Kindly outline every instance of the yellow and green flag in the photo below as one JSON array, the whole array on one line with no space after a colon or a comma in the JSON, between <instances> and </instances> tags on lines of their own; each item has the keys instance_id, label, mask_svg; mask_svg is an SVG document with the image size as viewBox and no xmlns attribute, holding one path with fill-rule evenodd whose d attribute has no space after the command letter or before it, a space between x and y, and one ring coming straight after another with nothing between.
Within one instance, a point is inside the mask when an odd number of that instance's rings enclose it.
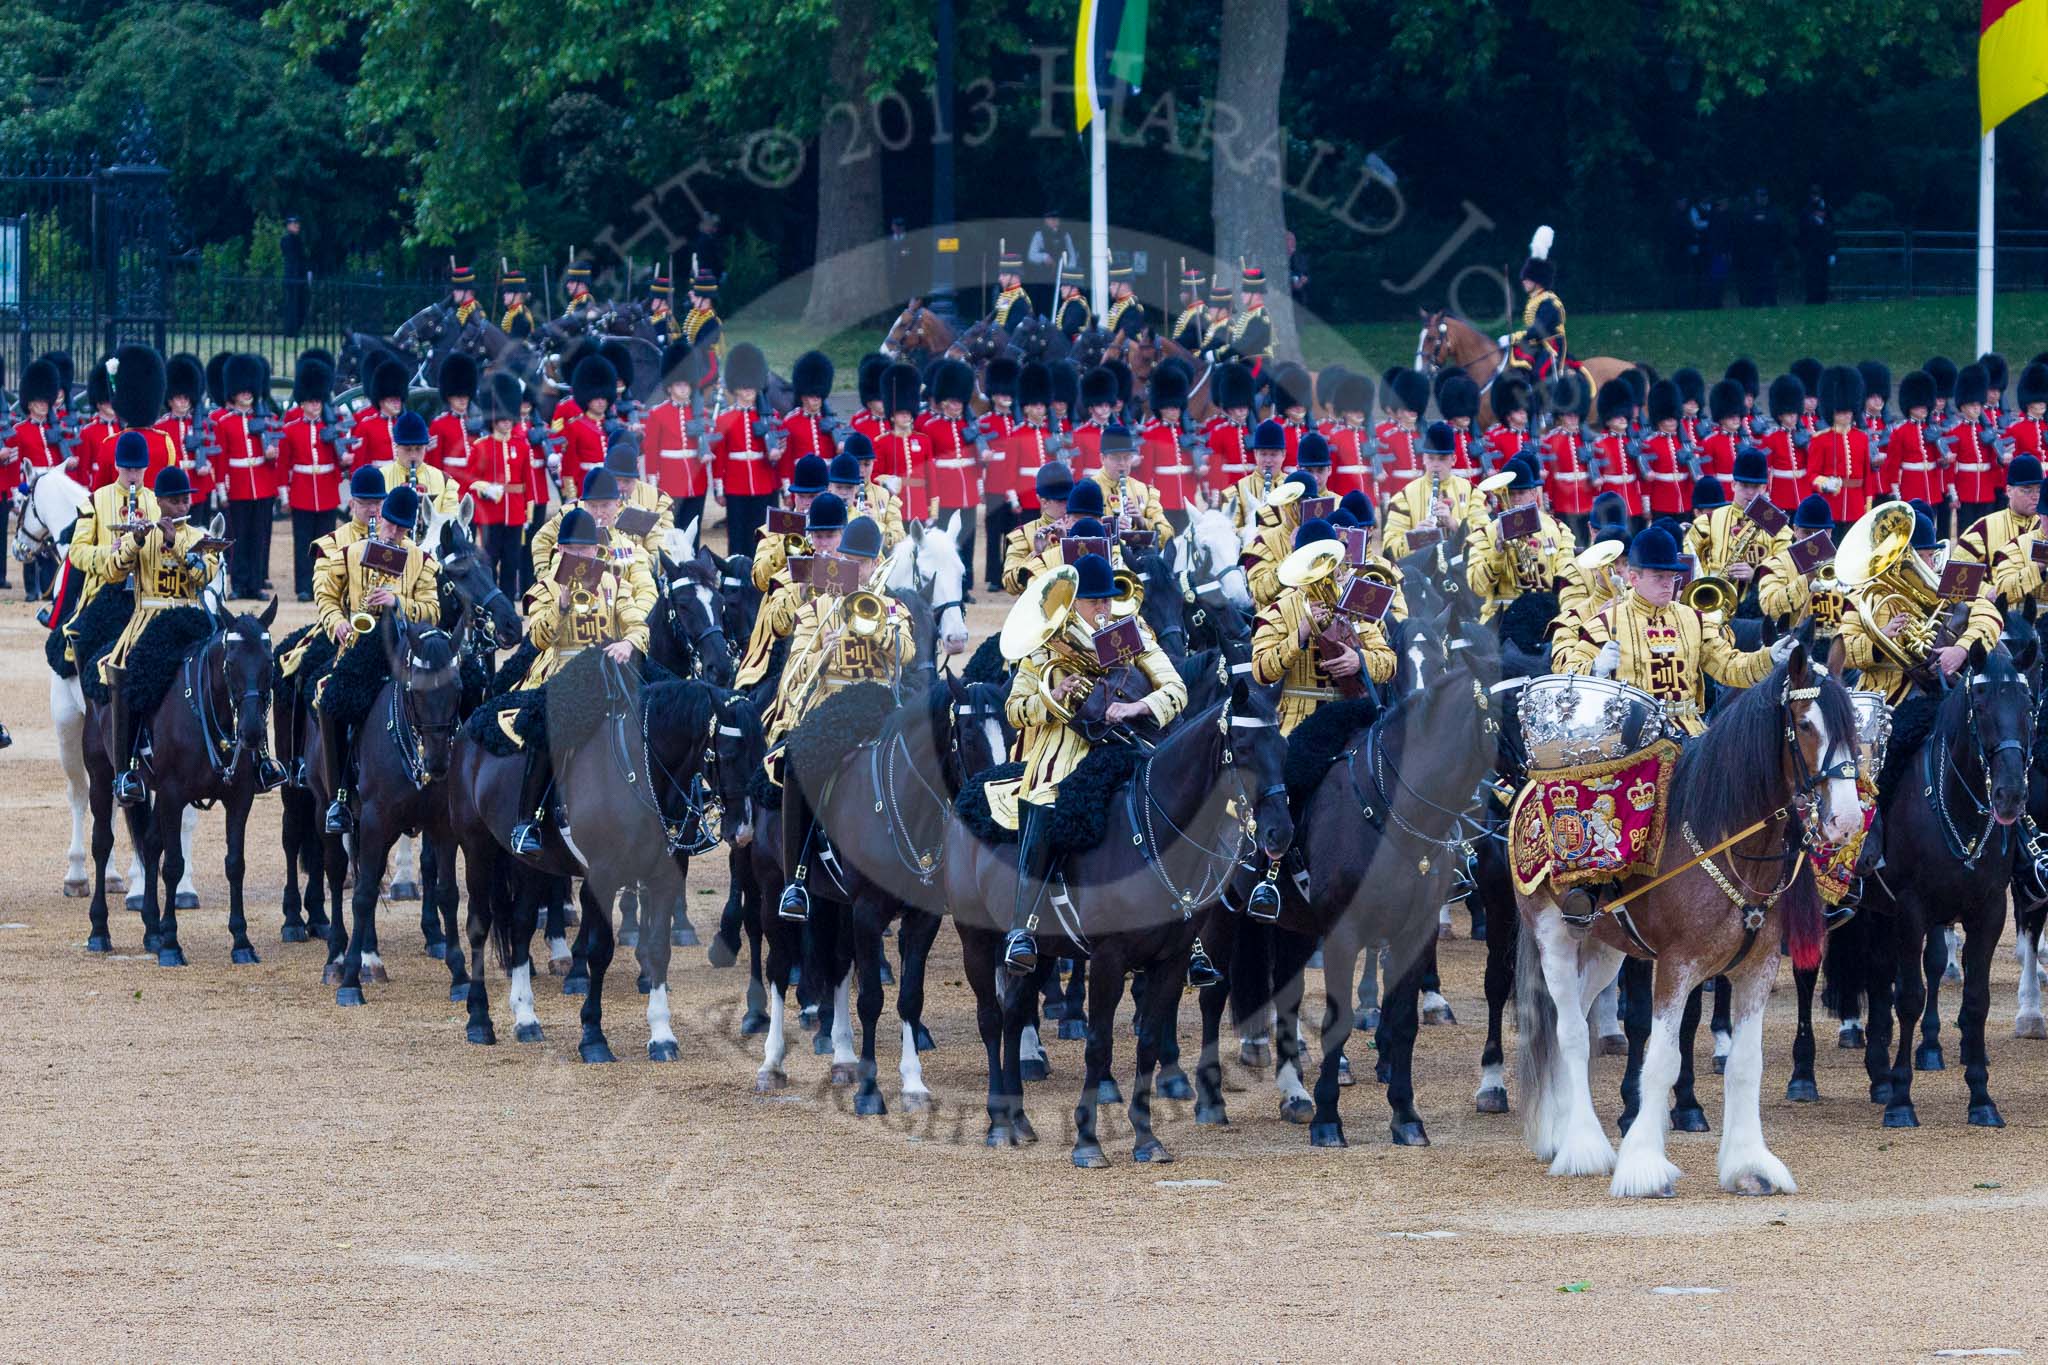
<instances>
[{"instance_id":1,"label":"yellow and green flag","mask_svg":"<svg viewBox=\"0 0 2048 1365\"><path fill-rule=\"evenodd\" d=\"M1980 31L1979 66L1981 132L1987 133L2019 109L2048 93L2048 0L1982 0Z\"/></svg>"},{"instance_id":2,"label":"yellow and green flag","mask_svg":"<svg viewBox=\"0 0 2048 1365\"><path fill-rule=\"evenodd\" d=\"M1145 33L1149 11L1149 0L1081 0L1076 35L1074 76L1077 131L1082 131L1120 92L1133 93L1142 85ZM2025 0L2030 4L2048 4L2048 0Z\"/></svg>"}]
</instances>

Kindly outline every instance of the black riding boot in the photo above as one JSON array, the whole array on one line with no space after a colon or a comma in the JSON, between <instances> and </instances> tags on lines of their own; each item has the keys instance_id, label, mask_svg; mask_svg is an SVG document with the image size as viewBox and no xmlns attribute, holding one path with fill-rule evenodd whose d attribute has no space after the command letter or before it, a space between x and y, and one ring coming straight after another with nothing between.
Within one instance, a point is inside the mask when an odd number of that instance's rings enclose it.
<instances>
[{"instance_id":1,"label":"black riding boot","mask_svg":"<svg viewBox=\"0 0 2048 1365\"><path fill-rule=\"evenodd\" d=\"M111 731L114 747L113 757L117 771L111 790L116 802L125 808L143 805L147 797L136 753L137 739L125 689L125 669L109 665L104 670L110 693Z\"/></svg>"},{"instance_id":2,"label":"black riding boot","mask_svg":"<svg viewBox=\"0 0 2048 1365\"><path fill-rule=\"evenodd\" d=\"M324 829L327 834L340 835L350 832L353 822L348 786L350 753L348 725L324 710L317 713L325 763L333 787L334 795L325 813Z\"/></svg>"},{"instance_id":3,"label":"black riding boot","mask_svg":"<svg viewBox=\"0 0 2048 1365\"><path fill-rule=\"evenodd\" d=\"M812 842L813 820L809 805L790 765L785 763L782 812L782 864L785 871L786 885L778 907L778 915L784 920L800 922L808 920L810 903L807 889L808 859Z\"/></svg>"},{"instance_id":4,"label":"black riding boot","mask_svg":"<svg viewBox=\"0 0 2048 1365\"><path fill-rule=\"evenodd\" d=\"M520 819L510 832L509 846L515 855L527 858L538 858L543 850L543 824L553 813L549 799L552 782L552 766L548 754L536 746L528 746L517 809Z\"/></svg>"},{"instance_id":5,"label":"black riding boot","mask_svg":"<svg viewBox=\"0 0 2048 1365\"><path fill-rule=\"evenodd\" d=\"M1035 970L1039 959L1034 935L1038 924L1037 909L1055 872L1058 859L1051 837L1051 810L1020 801L1018 808L1021 826L1019 851L1017 893L1012 925L1004 942L1004 968L1015 975L1027 975Z\"/></svg>"}]
</instances>

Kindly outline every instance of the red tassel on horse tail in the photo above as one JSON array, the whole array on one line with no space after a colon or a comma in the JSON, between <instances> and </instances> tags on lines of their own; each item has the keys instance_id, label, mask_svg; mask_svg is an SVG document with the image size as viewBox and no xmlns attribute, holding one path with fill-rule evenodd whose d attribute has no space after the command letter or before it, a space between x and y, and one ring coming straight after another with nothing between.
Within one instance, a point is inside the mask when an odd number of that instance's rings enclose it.
<instances>
[{"instance_id":1,"label":"red tassel on horse tail","mask_svg":"<svg viewBox=\"0 0 2048 1365\"><path fill-rule=\"evenodd\" d=\"M1802 972L1816 970L1820 965L1826 938L1826 930L1823 909L1811 868L1802 868L1780 902L1781 915L1787 945L1794 967Z\"/></svg>"}]
</instances>

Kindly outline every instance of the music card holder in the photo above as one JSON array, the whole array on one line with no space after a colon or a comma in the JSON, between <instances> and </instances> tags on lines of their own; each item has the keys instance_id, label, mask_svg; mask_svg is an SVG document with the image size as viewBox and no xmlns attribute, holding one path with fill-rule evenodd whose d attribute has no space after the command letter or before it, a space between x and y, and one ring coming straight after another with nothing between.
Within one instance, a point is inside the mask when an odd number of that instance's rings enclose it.
<instances>
[{"instance_id":1,"label":"music card holder","mask_svg":"<svg viewBox=\"0 0 2048 1365\"><path fill-rule=\"evenodd\" d=\"M1681 567L1675 583L1674 591L1682 590L1686 586L1697 576L1698 563L1696 554L1681 552L1678 557Z\"/></svg>"},{"instance_id":2,"label":"music card holder","mask_svg":"<svg viewBox=\"0 0 2048 1365\"><path fill-rule=\"evenodd\" d=\"M405 547L373 539L365 542L361 562L365 570L396 577L403 576L409 556Z\"/></svg>"},{"instance_id":3,"label":"music card holder","mask_svg":"<svg viewBox=\"0 0 2048 1365\"><path fill-rule=\"evenodd\" d=\"M1106 670L1133 667L1145 651L1137 617L1125 617L1094 633L1093 638L1098 663Z\"/></svg>"},{"instance_id":4,"label":"music card holder","mask_svg":"<svg viewBox=\"0 0 2048 1365\"><path fill-rule=\"evenodd\" d=\"M635 539L643 538L654 530L659 523L659 514L653 510L637 507L626 507L621 510L615 520L614 529L622 535Z\"/></svg>"},{"instance_id":5,"label":"music card holder","mask_svg":"<svg viewBox=\"0 0 2048 1365\"><path fill-rule=\"evenodd\" d=\"M1128 549L1143 551L1155 548L1157 541L1157 533L1149 529L1134 529L1120 532L1118 538L1120 543Z\"/></svg>"},{"instance_id":6,"label":"music card holder","mask_svg":"<svg viewBox=\"0 0 2048 1365\"><path fill-rule=\"evenodd\" d=\"M1363 527L1340 527L1340 535L1345 544L1346 554L1346 562L1353 567L1361 566L1368 561L1370 545L1370 529Z\"/></svg>"},{"instance_id":7,"label":"music card holder","mask_svg":"<svg viewBox=\"0 0 2048 1365\"><path fill-rule=\"evenodd\" d=\"M1318 496L1301 500L1298 504L1301 521L1305 522L1311 519L1328 519L1338 507L1338 499L1333 496Z\"/></svg>"},{"instance_id":8,"label":"music card holder","mask_svg":"<svg viewBox=\"0 0 2048 1365\"><path fill-rule=\"evenodd\" d=\"M1410 529L1406 535L1407 552L1412 553L1419 550L1431 548L1441 543L1444 538L1441 527L1432 521L1418 525Z\"/></svg>"},{"instance_id":9,"label":"music card holder","mask_svg":"<svg viewBox=\"0 0 2048 1365\"><path fill-rule=\"evenodd\" d=\"M557 560L555 575L558 585L581 589L594 593L599 591L608 568L606 560L600 557L563 554Z\"/></svg>"},{"instance_id":10,"label":"music card holder","mask_svg":"<svg viewBox=\"0 0 2048 1365\"><path fill-rule=\"evenodd\" d=\"M1353 578L1337 606L1339 612L1358 620L1376 623L1384 619L1394 600L1397 590L1391 585L1362 578Z\"/></svg>"},{"instance_id":11,"label":"music card holder","mask_svg":"<svg viewBox=\"0 0 2048 1365\"><path fill-rule=\"evenodd\" d=\"M1775 536L1789 524L1789 516L1766 497L1761 495L1752 499L1744 509L1745 515L1768 535Z\"/></svg>"},{"instance_id":12,"label":"music card holder","mask_svg":"<svg viewBox=\"0 0 2048 1365\"><path fill-rule=\"evenodd\" d=\"M190 547L191 551L202 553L224 553L235 543L231 538L204 536Z\"/></svg>"},{"instance_id":13,"label":"music card holder","mask_svg":"<svg viewBox=\"0 0 2048 1365\"><path fill-rule=\"evenodd\" d=\"M2048 541L2037 535L2030 538L2029 551L2031 562L2038 567L2048 567Z\"/></svg>"},{"instance_id":14,"label":"music card holder","mask_svg":"<svg viewBox=\"0 0 2048 1365\"><path fill-rule=\"evenodd\" d=\"M1792 544L1787 553L1795 569L1802 575L1810 575L1821 566L1834 558L1836 549L1831 533L1824 531L1819 531L1814 534Z\"/></svg>"},{"instance_id":15,"label":"music card holder","mask_svg":"<svg viewBox=\"0 0 2048 1365\"><path fill-rule=\"evenodd\" d=\"M1526 538L1541 531L1540 511L1534 504L1505 510L1495 521L1502 539L1510 541Z\"/></svg>"},{"instance_id":16,"label":"music card holder","mask_svg":"<svg viewBox=\"0 0 2048 1365\"><path fill-rule=\"evenodd\" d=\"M1988 575L1988 566L1981 563L1958 561L1952 561L1944 566L1938 590L1941 600L1948 602L1966 601L1978 596ZM2034 544L2037 565L2048 563L2039 553L2042 543L2037 540Z\"/></svg>"},{"instance_id":17,"label":"music card holder","mask_svg":"<svg viewBox=\"0 0 2048 1365\"><path fill-rule=\"evenodd\" d=\"M863 562L826 556L816 556L811 559L809 586L819 594L844 597L862 589L869 566Z\"/></svg>"},{"instance_id":18,"label":"music card holder","mask_svg":"<svg viewBox=\"0 0 2048 1365\"><path fill-rule=\"evenodd\" d=\"M813 556L789 556L785 562L793 583L802 586L809 586L811 579L811 571L817 557Z\"/></svg>"},{"instance_id":19,"label":"music card holder","mask_svg":"<svg viewBox=\"0 0 2048 1365\"><path fill-rule=\"evenodd\" d=\"M1064 564L1073 565L1083 556L1091 553L1106 559L1110 558L1109 541L1106 537L1079 537L1067 536L1061 540Z\"/></svg>"},{"instance_id":20,"label":"music card holder","mask_svg":"<svg viewBox=\"0 0 2048 1365\"><path fill-rule=\"evenodd\" d=\"M807 532L807 516L803 513L785 508L771 508L768 512L768 528L771 533L789 536L804 536Z\"/></svg>"}]
</instances>

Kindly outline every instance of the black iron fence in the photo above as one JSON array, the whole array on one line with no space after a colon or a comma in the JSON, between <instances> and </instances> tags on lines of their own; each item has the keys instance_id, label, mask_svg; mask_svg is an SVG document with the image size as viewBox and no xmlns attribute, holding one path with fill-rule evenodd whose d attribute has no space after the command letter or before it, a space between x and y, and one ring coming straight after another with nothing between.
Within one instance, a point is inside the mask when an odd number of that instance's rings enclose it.
<instances>
[{"instance_id":1,"label":"black iron fence","mask_svg":"<svg viewBox=\"0 0 2048 1365\"><path fill-rule=\"evenodd\" d=\"M1974 294L1977 278L1977 234L1969 231L1887 230L1839 232L1831 289L1832 297L1856 299L1901 298ZM2048 288L2048 230L2007 230L1996 233L1994 247L1996 286L2001 291L2039 291Z\"/></svg>"}]
</instances>

